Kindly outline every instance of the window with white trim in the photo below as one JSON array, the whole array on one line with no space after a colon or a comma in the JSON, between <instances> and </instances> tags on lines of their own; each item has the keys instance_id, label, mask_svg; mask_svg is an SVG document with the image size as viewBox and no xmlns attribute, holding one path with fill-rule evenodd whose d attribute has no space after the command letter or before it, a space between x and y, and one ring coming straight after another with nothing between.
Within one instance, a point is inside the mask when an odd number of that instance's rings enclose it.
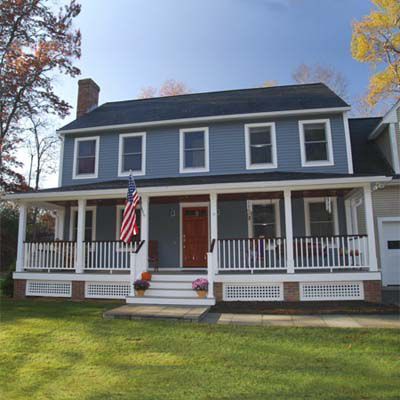
<instances>
[{"instance_id":1,"label":"window with white trim","mask_svg":"<svg viewBox=\"0 0 400 400\"><path fill-rule=\"evenodd\" d=\"M92 241L96 239L96 207L86 207L85 214L85 224L84 241ZM70 240L75 241L77 240L78 212L77 207L71 208L70 225Z\"/></svg>"},{"instance_id":2,"label":"window with white trim","mask_svg":"<svg viewBox=\"0 0 400 400\"><path fill-rule=\"evenodd\" d=\"M279 200L256 200L248 202L250 214L249 223L249 230L252 238L263 238L280 237L280 223Z\"/></svg>"},{"instance_id":3,"label":"window with white trim","mask_svg":"<svg viewBox=\"0 0 400 400\"><path fill-rule=\"evenodd\" d=\"M332 139L329 119L324 119L322 120L317 120L299 121L299 125L301 146L301 152L302 166L316 166L333 165Z\"/></svg>"},{"instance_id":4,"label":"window with white trim","mask_svg":"<svg viewBox=\"0 0 400 400\"><path fill-rule=\"evenodd\" d=\"M276 168L277 164L276 144L275 123L263 123L259 124L245 124L246 160L246 165L247 169L268 168Z\"/></svg>"},{"instance_id":5,"label":"window with white trim","mask_svg":"<svg viewBox=\"0 0 400 400\"><path fill-rule=\"evenodd\" d=\"M143 175L145 172L145 163L146 141L146 136L144 132L139 133L120 134L119 138L119 176L128 176L131 170L134 175Z\"/></svg>"},{"instance_id":6,"label":"window with white trim","mask_svg":"<svg viewBox=\"0 0 400 400\"><path fill-rule=\"evenodd\" d=\"M73 177L74 179L85 178L97 178L98 172L98 164L99 142L99 137L91 137L87 138L76 138L74 145L74 156Z\"/></svg>"},{"instance_id":7,"label":"window with white trim","mask_svg":"<svg viewBox=\"0 0 400 400\"><path fill-rule=\"evenodd\" d=\"M209 135L208 128L193 128L189 129L180 129L180 172L204 172L209 170L209 147L208 143L209 139Z\"/></svg>"},{"instance_id":8,"label":"window with white trim","mask_svg":"<svg viewBox=\"0 0 400 400\"><path fill-rule=\"evenodd\" d=\"M331 200L319 198L305 199L306 235L316 237L338 235L337 205L336 198L331 198ZM330 206L328 203L330 200Z\"/></svg>"}]
</instances>

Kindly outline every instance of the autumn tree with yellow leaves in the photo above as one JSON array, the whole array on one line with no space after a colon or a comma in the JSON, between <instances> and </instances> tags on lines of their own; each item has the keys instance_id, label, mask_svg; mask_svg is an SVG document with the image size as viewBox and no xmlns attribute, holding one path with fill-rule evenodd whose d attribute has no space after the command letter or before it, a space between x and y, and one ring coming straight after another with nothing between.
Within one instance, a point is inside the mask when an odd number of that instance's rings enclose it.
<instances>
[{"instance_id":1,"label":"autumn tree with yellow leaves","mask_svg":"<svg viewBox=\"0 0 400 400\"><path fill-rule=\"evenodd\" d=\"M374 71L374 75L370 78L369 90L366 99L370 106L374 106L382 100L389 99L398 99L400 96L400 0L372 0L375 7L370 14L366 16L360 21L354 22L351 48L352 54L355 59L361 62L370 64Z\"/></svg>"}]
</instances>

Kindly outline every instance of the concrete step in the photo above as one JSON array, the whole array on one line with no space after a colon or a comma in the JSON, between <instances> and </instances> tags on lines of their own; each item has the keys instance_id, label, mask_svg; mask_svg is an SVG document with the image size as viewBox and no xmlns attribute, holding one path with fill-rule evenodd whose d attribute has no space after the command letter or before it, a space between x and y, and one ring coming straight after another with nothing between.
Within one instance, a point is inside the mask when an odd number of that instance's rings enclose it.
<instances>
[{"instance_id":1,"label":"concrete step","mask_svg":"<svg viewBox=\"0 0 400 400\"><path fill-rule=\"evenodd\" d=\"M157 281L152 280L150 284L151 289L184 289L191 290L192 288L192 282L178 281Z\"/></svg>"},{"instance_id":2,"label":"concrete step","mask_svg":"<svg viewBox=\"0 0 400 400\"><path fill-rule=\"evenodd\" d=\"M196 292L194 290L190 289L181 289L174 287L176 288L170 289L155 289L151 286L145 293L145 298L146 296L155 297L174 297L178 298L183 297L198 297Z\"/></svg>"},{"instance_id":3,"label":"concrete step","mask_svg":"<svg viewBox=\"0 0 400 400\"><path fill-rule=\"evenodd\" d=\"M206 275L196 274L172 274L174 273L168 274L165 273L161 274L154 273L153 272L151 281L154 282L162 281L163 282L192 282L196 279L202 277L206 278L207 276Z\"/></svg>"},{"instance_id":4,"label":"concrete step","mask_svg":"<svg viewBox=\"0 0 400 400\"><path fill-rule=\"evenodd\" d=\"M126 299L127 304L145 304L150 305L154 304L161 305L197 305L208 306L215 305L215 298L206 298L204 299L196 297L192 298L182 297L183 298L169 297L157 297L153 296L153 297L148 296L140 297L134 297L128 296Z\"/></svg>"}]
</instances>

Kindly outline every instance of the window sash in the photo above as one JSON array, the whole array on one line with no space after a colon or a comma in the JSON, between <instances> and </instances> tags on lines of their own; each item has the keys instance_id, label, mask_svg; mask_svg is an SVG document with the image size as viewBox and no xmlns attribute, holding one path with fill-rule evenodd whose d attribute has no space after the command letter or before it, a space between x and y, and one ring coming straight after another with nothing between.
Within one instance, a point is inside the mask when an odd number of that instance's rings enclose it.
<instances>
[{"instance_id":1,"label":"window sash","mask_svg":"<svg viewBox=\"0 0 400 400\"><path fill-rule=\"evenodd\" d=\"M122 172L127 172L131 170L134 171L141 171L143 167L143 156L142 158L143 150L143 137L141 136L136 136L132 137L124 137L122 140ZM140 140L140 151L133 151L135 152L125 150L126 144L125 146L126 140L132 139L131 138L141 139ZM138 168L129 168L125 166L128 162L129 156L139 156L139 163L140 167Z\"/></svg>"},{"instance_id":2,"label":"window sash","mask_svg":"<svg viewBox=\"0 0 400 400\"><path fill-rule=\"evenodd\" d=\"M252 204L252 220L253 232L253 236L255 236L255 232L259 229L256 228L264 227L265 231L266 230L271 227L273 227L273 233L271 236L265 235L262 236L269 237L275 237L277 228L276 224L277 224L276 208L275 204ZM256 215L255 209L258 207L263 207L267 208L272 207L272 214L264 213L255 218L255 213ZM265 221L260 221L260 217L265 217ZM267 217L272 216L273 222Z\"/></svg>"},{"instance_id":3,"label":"window sash","mask_svg":"<svg viewBox=\"0 0 400 400\"><path fill-rule=\"evenodd\" d=\"M201 130L195 132L198 133L202 132L202 141L203 145L195 147L189 147L186 139L188 135L192 134L193 132L184 132L183 144L184 146L183 152L184 158L184 169L199 168L204 168L206 164L206 155L205 136L205 132ZM192 163L190 166L188 162L189 160L189 154L201 154L201 159L200 163L196 166L193 156L192 159Z\"/></svg>"},{"instance_id":4,"label":"window sash","mask_svg":"<svg viewBox=\"0 0 400 400\"><path fill-rule=\"evenodd\" d=\"M97 140L91 139L86 140L80 140L77 142L76 167L77 175L85 175L94 174L96 171L96 160L97 144L98 146ZM90 142L94 143L93 149L92 147L93 154L80 154L81 150L81 145ZM91 160L91 163L86 162ZM87 168L90 166L90 169Z\"/></svg>"},{"instance_id":5,"label":"window sash","mask_svg":"<svg viewBox=\"0 0 400 400\"><path fill-rule=\"evenodd\" d=\"M329 152L328 131L327 122L319 122L311 123L313 122L302 123L303 137L303 142L304 150L305 162L322 162L329 161ZM324 139L307 139L307 130L319 125L323 125L324 133ZM324 150L322 151L315 152L315 146L312 145L324 145Z\"/></svg>"}]
</instances>

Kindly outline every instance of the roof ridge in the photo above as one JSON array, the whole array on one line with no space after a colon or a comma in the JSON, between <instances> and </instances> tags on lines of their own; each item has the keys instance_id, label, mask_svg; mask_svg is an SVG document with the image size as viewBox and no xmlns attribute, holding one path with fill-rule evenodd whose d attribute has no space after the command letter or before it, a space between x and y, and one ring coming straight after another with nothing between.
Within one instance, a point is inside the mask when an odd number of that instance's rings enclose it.
<instances>
[{"instance_id":1,"label":"roof ridge","mask_svg":"<svg viewBox=\"0 0 400 400\"><path fill-rule=\"evenodd\" d=\"M280 85L268 87L258 87L238 89L232 89L211 91L190 93L166 96L161 96L145 98L141 98L126 100L120 100L107 102L100 105L99 108L108 104L125 103L131 102L146 101L161 99L173 98L180 97L187 97L191 96L211 94L220 93L226 93L247 91L262 90L269 90L294 87L315 86L327 86L322 82L316 82L312 83L292 84L284 85Z\"/></svg>"}]
</instances>

